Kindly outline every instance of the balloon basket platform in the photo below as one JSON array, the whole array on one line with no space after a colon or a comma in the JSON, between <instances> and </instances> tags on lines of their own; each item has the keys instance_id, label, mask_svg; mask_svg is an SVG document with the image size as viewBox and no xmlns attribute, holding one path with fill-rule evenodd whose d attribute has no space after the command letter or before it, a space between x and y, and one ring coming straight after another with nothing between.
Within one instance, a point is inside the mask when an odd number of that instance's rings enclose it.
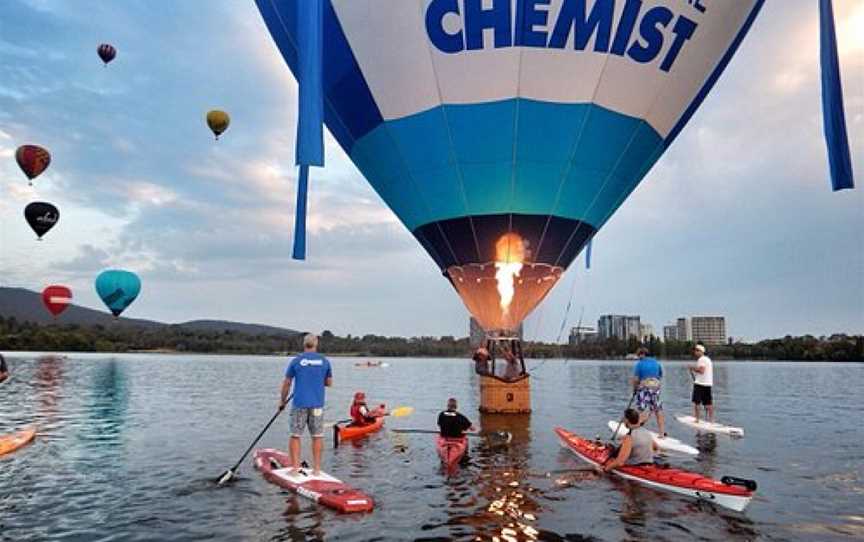
<instances>
[{"instance_id":1,"label":"balloon basket platform","mask_svg":"<svg viewBox=\"0 0 864 542\"><path fill-rule=\"evenodd\" d=\"M530 376L526 374L516 381L505 381L495 377L485 376L480 376L480 388L481 400L479 409L481 413L496 414L527 414L531 412L530 389Z\"/></svg>"}]
</instances>

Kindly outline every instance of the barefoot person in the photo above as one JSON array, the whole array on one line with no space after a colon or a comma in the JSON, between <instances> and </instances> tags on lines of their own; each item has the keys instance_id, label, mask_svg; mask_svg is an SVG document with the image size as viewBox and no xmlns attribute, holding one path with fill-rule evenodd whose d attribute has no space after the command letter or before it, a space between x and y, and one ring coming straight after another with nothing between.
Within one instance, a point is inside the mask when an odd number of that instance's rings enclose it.
<instances>
[{"instance_id":1,"label":"barefoot person","mask_svg":"<svg viewBox=\"0 0 864 542\"><path fill-rule=\"evenodd\" d=\"M701 344L697 344L693 350L693 355L697 360L695 365L688 366L688 369L693 377L694 382L691 400L693 404L694 416L697 423L699 422L699 405L704 407L708 422L714 422L714 413L712 392L713 384L713 363L711 359L705 355L705 347Z\"/></svg>"},{"instance_id":2,"label":"barefoot person","mask_svg":"<svg viewBox=\"0 0 864 542\"><path fill-rule=\"evenodd\" d=\"M631 381L635 395L636 408L643 417L643 424L653 414L656 418L661 439L666 436L665 427L665 419L660 398L663 370L658 360L651 356L649 350L644 347L640 347L637 352L638 360L634 367L634 371Z\"/></svg>"},{"instance_id":3,"label":"barefoot person","mask_svg":"<svg viewBox=\"0 0 864 542\"><path fill-rule=\"evenodd\" d=\"M287 367L281 389L280 410L285 407L292 382L294 382L294 393L291 411L291 433L289 448L292 468L296 470L300 468L301 436L307 427L312 438L313 470L314 476L320 473L324 426L323 422L325 398L325 386L332 386L332 372L329 360L317 352L318 338L311 333L304 337L304 352L293 359Z\"/></svg>"},{"instance_id":4,"label":"barefoot person","mask_svg":"<svg viewBox=\"0 0 864 542\"><path fill-rule=\"evenodd\" d=\"M627 409L624 414L625 424L630 430L629 434L623 438L621 445L616 456L602 465L602 470L606 472L624 465L642 465L654 463L654 453L657 447L651 434L648 430L641 426L641 418L639 412L633 409Z\"/></svg>"}]
</instances>

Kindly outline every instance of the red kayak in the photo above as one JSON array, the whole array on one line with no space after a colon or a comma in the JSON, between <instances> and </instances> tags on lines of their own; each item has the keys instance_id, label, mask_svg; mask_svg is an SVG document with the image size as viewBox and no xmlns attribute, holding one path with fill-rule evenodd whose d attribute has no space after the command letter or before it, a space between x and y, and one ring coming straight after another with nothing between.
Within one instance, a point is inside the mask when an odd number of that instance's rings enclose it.
<instances>
[{"instance_id":1,"label":"red kayak","mask_svg":"<svg viewBox=\"0 0 864 542\"><path fill-rule=\"evenodd\" d=\"M655 465L645 465L633 466L625 465L612 471L615 475L658 489L685 495L708 501L741 512L748 505L753 496L753 491L737 484L726 483L691 472L683 470ZM594 465L602 465L609 459L610 449L606 444L586 439L559 427L555 429L562 446L570 450L585 461ZM728 478L751 486L755 491L755 481Z\"/></svg>"},{"instance_id":2,"label":"red kayak","mask_svg":"<svg viewBox=\"0 0 864 542\"><path fill-rule=\"evenodd\" d=\"M448 470L453 470L466 454L468 446L468 437L452 438L443 437L439 435L436 441L436 446L439 457Z\"/></svg>"},{"instance_id":3,"label":"red kayak","mask_svg":"<svg viewBox=\"0 0 864 542\"><path fill-rule=\"evenodd\" d=\"M273 449L260 449L255 451L254 458L254 464L267 480L277 485L323 505L343 513L366 512L372 511L374 507L373 499L360 491L323 472L318 475L313 475L311 469L303 468L297 471L284 467L290 464L290 458L287 453Z\"/></svg>"},{"instance_id":4,"label":"red kayak","mask_svg":"<svg viewBox=\"0 0 864 542\"><path fill-rule=\"evenodd\" d=\"M337 424L334 428L338 435L338 438L340 442L357 439L378 431L384 426L384 417L377 417L373 423L365 425L358 425L350 424L342 426Z\"/></svg>"}]
</instances>

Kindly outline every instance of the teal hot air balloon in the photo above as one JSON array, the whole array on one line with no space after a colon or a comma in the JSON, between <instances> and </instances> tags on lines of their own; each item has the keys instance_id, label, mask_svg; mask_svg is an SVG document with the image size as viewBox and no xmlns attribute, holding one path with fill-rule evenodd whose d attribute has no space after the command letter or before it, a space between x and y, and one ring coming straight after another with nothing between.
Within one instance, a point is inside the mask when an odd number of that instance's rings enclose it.
<instances>
[{"instance_id":1,"label":"teal hot air balloon","mask_svg":"<svg viewBox=\"0 0 864 542\"><path fill-rule=\"evenodd\" d=\"M418 240L456 289L468 309L487 330L513 330L549 292L565 270L669 147L706 97L736 51L763 4L763 0L708 1L654 0L317 0L255 0L266 26L291 70L300 77L301 98L309 78L321 81L324 123L377 192ZM322 47L320 77L310 68L310 49Z\"/></svg>"},{"instance_id":2,"label":"teal hot air balloon","mask_svg":"<svg viewBox=\"0 0 864 542\"><path fill-rule=\"evenodd\" d=\"M138 276L133 272L122 270L105 270L97 276L95 283L95 287L99 296L115 317L119 316L137 297L141 289L141 282Z\"/></svg>"}]
</instances>

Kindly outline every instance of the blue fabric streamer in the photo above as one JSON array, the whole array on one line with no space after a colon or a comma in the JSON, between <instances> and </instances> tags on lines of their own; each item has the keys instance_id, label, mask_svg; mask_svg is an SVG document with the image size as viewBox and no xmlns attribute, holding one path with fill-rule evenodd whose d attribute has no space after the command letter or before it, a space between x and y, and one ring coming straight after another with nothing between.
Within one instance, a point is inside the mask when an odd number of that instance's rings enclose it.
<instances>
[{"instance_id":1,"label":"blue fabric streamer","mask_svg":"<svg viewBox=\"0 0 864 542\"><path fill-rule=\"evenodd\" d=\"M588 242L586 250L586 270L591 268L591 258L592 250L593 238L588 241Z\"/></svg>"},{"instance_id":2,"label":"blue fabric streamer","mask_svg":"<svg viewBox=\"0 0 864 542\"><path fill-rule=\"evenodd\" d=\"M855 188L844 112L843 99L832 4L831 0L820 0L820 39L821 79L824 129L828 153L832 186L834 191Z\"/></svg>"},{"instance_id":3,"label":"blue fabric streamer","mask_svg":"<svg viewBox=\"0 0 864 542\"><path fill-rule=\"evenodd\" d=\"M293 258L299 260L305 260L306 228L306 215L309 166L324 166L323 120L323 0L303 0L297 2L298 76L299 85L297 138L296 143L296 162L300 167L296 207Z\"/></svg>"}]
</instances>

